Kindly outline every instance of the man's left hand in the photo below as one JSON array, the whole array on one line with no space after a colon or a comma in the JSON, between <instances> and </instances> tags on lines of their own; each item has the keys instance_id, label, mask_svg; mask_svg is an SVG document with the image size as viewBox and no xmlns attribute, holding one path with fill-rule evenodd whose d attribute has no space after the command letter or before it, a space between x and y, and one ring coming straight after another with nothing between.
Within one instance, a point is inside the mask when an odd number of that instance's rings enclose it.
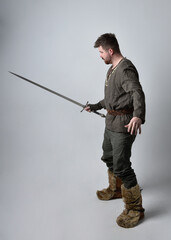
<instances>
[{"instance_id":1,"label":"man's left hand","mask_svg":"<svg viewBox=\"0 0 171 240\"><path fill-rule=\"evenodd\" d=\"M142 121L141 119L137 117L133 117L127 126L126 124L125 127L126 127L128 132L132 135L134 134L137 135L137 131L139 130L139 134L141 134L141 127Z\"/></svg>"}]
</instances>

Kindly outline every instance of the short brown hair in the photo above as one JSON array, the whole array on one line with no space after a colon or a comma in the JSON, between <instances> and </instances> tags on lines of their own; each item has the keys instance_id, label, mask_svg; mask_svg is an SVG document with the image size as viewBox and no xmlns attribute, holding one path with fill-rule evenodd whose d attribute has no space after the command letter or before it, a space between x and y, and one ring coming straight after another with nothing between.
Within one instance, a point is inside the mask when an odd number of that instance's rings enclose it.
<instances>
[{"instance_id":1,"label":"short brown hair","mask_svg":"<svg viewBox=\"0 0 171 240\"><path fill-rule=\"evenodd\" d=\"M98 48L98 47L102 46L103 49L107 50L111 48L114 52L119 53L120 53L120 50L118 42L116 38L115 34L110 33L106 33L102 35L96 40L96 41L94 45L94 48Z\"/></svg>"}]
</instances>

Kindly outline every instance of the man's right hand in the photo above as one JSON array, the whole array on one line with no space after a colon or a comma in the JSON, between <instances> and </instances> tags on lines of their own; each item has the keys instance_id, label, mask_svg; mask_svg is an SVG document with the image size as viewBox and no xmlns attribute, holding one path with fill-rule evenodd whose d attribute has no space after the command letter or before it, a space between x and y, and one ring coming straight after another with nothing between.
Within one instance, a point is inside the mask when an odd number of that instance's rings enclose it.
<instances>
[{"instance_id":1,"label":"man's right hand","mask_svg":"<svg viewBox=\"0 0 171 240\"><path fill-rule=\"evenodd\" d=\"M89 112L94 111L96 111L102 109L102 107L99 101L97 104L88 104L84 109Z\"/></svg>"},{"instance_id":2,"label":"man's right hand","mask_svg":"<svg viewBox=\"0 0 171 240\"><path fill-rule=\"evenodd\" d=\"M89 112L91 112L91 108L88 106L83 109Z\"/></svg>"}]
</instances>

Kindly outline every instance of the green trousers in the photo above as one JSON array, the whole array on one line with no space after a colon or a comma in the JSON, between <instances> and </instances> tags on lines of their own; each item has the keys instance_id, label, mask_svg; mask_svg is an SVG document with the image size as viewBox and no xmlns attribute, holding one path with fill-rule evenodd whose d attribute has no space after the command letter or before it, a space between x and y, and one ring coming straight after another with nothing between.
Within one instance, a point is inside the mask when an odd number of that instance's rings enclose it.
<instances>
[{"instance_id":1,"label":"green trousers","mask_svg":"<svg viewBox=\"0 0 171 240\"><path fill-rule=\"evenodd\" d=\"M102 161L105 162L110 171L111 171L122 180L124 185L126 188L130 188L136 185L137 183L136 175L135 175L134 171L131 166L131 161L130 161L132 145L134 141L136 136L135 135L131 135L128 133L119 133L110 131L106 128L104 134L104 139L102 149L103 147L103 152Z\"/></svg>"}]
</instances>

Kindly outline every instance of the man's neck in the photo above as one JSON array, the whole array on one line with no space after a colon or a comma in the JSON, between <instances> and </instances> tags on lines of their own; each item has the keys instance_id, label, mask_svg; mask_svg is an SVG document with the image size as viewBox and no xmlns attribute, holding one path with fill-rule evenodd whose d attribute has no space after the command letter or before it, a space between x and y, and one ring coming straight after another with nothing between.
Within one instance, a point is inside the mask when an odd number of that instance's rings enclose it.
<instances>
[{"instance_id":1,"label":"man's neck","mask_svg":"<svg viewBox=\"0 0 171 240\"><path fill-rule=\"evenodd\" d=\"M124 57L123 58L122 54L115 54L113 55L112 64L112 69L114 69Z\"/></svg>"}]
</instances>

